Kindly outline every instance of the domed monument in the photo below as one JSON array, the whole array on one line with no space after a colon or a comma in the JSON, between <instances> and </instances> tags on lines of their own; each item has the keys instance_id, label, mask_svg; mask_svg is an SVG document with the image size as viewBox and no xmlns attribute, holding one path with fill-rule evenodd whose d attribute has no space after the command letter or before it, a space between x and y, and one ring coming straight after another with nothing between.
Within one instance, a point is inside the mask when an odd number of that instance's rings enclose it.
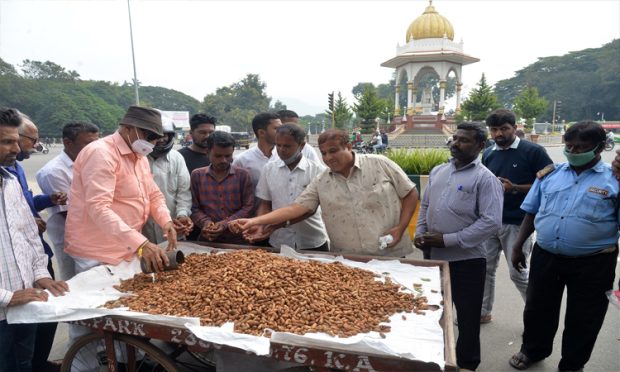
<instances>
[{"instance_id":1,"label":"domed monument","mask_svg":"<svg viewBox=\"0 0 620 372\"><path fill-rule=\"evenodd\" d=\"M421 102L417 102L417 93L421 79L429 73L436 75L439 79L439 101L437 118L431 126L440 127L445 108L445 98L446 82L450 73L454 74L456 81L456 112L460 111L462 79L462 66L480 61L479 59L465 54L463 50L463 42L454 42L454 28L448 19L437 12L431 1L429 0L429 4L422 15L416 18L409 26L406 32L406 44L402 46L397 45L396 56L381 64L384 67L394 68L396 72L396 86L394 116L397 120L402 116L399 105L400 95L400 82L405 78L407 82L407 104L403 119L406 123L407 129L429 124L415 123L414 116L419 115L429 116L434 105L430 89L424 89Z\"/></svg>"}]
</instances>

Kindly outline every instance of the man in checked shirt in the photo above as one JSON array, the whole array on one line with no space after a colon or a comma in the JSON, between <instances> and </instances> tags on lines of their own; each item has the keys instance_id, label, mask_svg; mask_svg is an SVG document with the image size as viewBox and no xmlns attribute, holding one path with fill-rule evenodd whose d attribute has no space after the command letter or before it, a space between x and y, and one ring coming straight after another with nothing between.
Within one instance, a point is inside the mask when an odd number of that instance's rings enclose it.
<instances>
[{"instance_id":1,"label":"man in checked shirt","mask_svg":"<svg viewBox=\"0 0 620 372\"><path fill-rule=\"evenodd\" d=\"M13 109L0 109L0 371L30 371L32 367L32 360L35 344L36 324L8 324L6 318L8 307L20 305L34 301L47 301L48 295L47 290L55 296L63 295L69 289L65 282L52 280L47 268L48 259L44 252L38 233L37 226L17 180L4 167L13 165L20 150L18 143L19 138L18 129L21 119L17 111Z\"/></svg>"},{"instance_id":2,"label":"man in checked shirt","mask_svg":"<svg viewBox=\"0 0 620 372\"><path fill-rule=\"evenodd\" d=\"M246 243L242 236L233 234L228 228L228 222L236 219L249 217L254 205L254 188L251 176L247 170L232 165L232 160L235 144L234 138L228 133L220 131L214 131L207 139L207 151L211 164L207 167L195 169L191 175L192 205L192 213L191 217L194 223L200 230L199 240L215 241L222 243L231 243L242 244Z\"/></svg>"}]
</instances>

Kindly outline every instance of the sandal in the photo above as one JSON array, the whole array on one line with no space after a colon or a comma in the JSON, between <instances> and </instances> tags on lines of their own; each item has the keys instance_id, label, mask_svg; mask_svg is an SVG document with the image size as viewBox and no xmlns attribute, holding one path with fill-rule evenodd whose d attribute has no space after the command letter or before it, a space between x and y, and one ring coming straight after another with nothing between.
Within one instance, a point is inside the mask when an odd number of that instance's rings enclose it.
<instances>
[{"instance_id":1,"label":"sandal","mask_svg":"<svg viewBox=\"0 0 620 372\"><path fill-rule=\"evenodd\" d=\"M509 359L509 364L514 368L518 370L523 370L528 369L531 365L535 363L537 361L533 361L523 353L519 352L515 354Z\"/></svg>"}]
</instances>

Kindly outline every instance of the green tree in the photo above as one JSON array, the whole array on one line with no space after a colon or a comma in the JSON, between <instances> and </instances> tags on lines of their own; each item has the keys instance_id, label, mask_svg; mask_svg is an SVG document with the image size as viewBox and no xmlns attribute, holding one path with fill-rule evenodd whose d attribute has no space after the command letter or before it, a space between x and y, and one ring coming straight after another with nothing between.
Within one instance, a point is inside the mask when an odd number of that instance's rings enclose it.
<instances>
[{"instance_id":1,"label":"green tree","mask_svg":"<svg viewBox=\"0 0 620 372\"><path fill-rule=\"evenodd\" d=\"M22 63L21 69L22 67L23 76L28 79L38 79L61 80L79 80L80 75L75 70L67 70L63 67L50 61L43 62L25 59Z\"/></svg>"},{"instance_id":2,"label":"green tree","mask_svg":"<svg viewBox=\"0 0 620 372\"><path fill-rule=\"evenodd\" d=\"M269 110L271 99L265 92L266 84L260 80L259 75L253 74L249 74L240 81L229 86L218 88L214 94L210 94L205 97L201 106L201 109L215 116L220 124L230 125L236 131L252 131L251 126L251 121L256 114Z\"/></svg>"},{"instance_id":3,"label":"green tree","mask_svg":"<svg viewBox=\"0 0 620 372\"><path fill-rule=\"evenodd\" d=\"M476 88L473 89L468 97L461 105L462 115L468 117L469 120L474 121L484 121L489 112L501 106L497 103L497 98L493 91L493 88L487 84L484 72Z\"/></svg>"},{"instance_id":4,"label":"green tree","mask_svg":"<svg viewBox=\"0 0 620 372\"><path fill-rule=\"evenodd\" d=\"M12 75L17 75L17 72L13 65L10 64L6 62L0 58L0 76L9 74Z\"/></svg>"},{"instance_id":5,"label":"green tree","mask_svg":"<svg viewBox=\"0 0 620 372\"><path fill-rule=\"evenodd\" d=\"M333 116L336 128L341 129L345 129L349 123L353 115L353 114L345 99L342 97L341 92L338 92L337 98L334 102L334 111ZM330 110L326 110L326 114L331 120L332 114Z\"/></svg>"},{"instance_id":6,"label":"green tree","mask_svg":"<svg viewBox=\"0 0 620 372\"><path fill-rule=\"evenodd\" d=\"M514 77L500 81L495 85L495 90L501 103L506 107L514 104L518 93L530 86L536 87L541 95L549 101L562 100L562 109L561 116L568 121L574 121L590 119L597 119L597 112L605 112L605 117L609 120L620 120L620 52L620 39L616 39L599 48L592 48L571 52L562 56L555 56L540 58L535 62L516 72ZM548 105L544 113L537 117L539 121L552 121L553 111L553 105Z\"/></svg>"},{"instance_id":7,"label":"green tree","mask_svg":"<svg viewBox=\"0 0 620 372\"><path fill-rule=\"evenodd\" d=\"M537 87L528 87L520 93L518 97L515 99L514 110L519 116L526 119L526 122L529 126L535 122L535 118L544 113L548 105L548 101L539 95Z\"/></svg>"},{"instance_id":8,"label":"green tree","mask_svg":"<svg viewBox=\"0 0 620 372\"><path fill-rule=\"evenodd\" d=\"M369 86L366 86L361 95L357 99L357 103L354 103L353 110L360 121L361 126L365 133L370 133L374 129L376 118L380 116L382 111L385 106L384 102L377 97L376 90Z\"/></svg>"},{"instance_id":9,"label":"green tree","mask_svg":"<svg viewBox=\"0 0 620 372\"><path fill-rule=\"evenodd\" d=\"M366 89L371 89L376 90L376 89L373 83L367 82L361 82L352 88L352 92L353 96L357 99L362 96L362 95Z\"/></svg>"},{"instance_id":10,"label":"green tree","mask_svg":"<svg viewBox=\"0 0 620 372\"><path fill-rule=\"evenodd\" d=\"M279 100L275 100L277 101L273 104L272 111L277 112L283 110L287 110L287 105L283 103Z\"/></svg>"}]
</instances>

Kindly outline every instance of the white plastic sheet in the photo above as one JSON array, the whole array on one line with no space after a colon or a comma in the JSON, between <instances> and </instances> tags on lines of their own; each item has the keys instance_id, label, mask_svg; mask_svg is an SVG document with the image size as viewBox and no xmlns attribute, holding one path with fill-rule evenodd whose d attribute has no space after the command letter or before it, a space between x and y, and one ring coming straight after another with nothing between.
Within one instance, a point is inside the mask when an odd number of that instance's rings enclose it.
<instances>
[{"instance_id":1,"label":"white plastic sheet","mask_svg":"<svg viewBox=\"0 0 620 372\"><path fill-rule=\"evenodd\" d=\"M271 341L307 347L339 349L361 353L392 356L436 363L442 368L445 364L443 331L439 323L443 311L441 291L440 271L438 267L419 267L394 261L374 260L364 263L321 254L302 255L287 247L282 247L281 255L301 260L315 260L323 262L339 261L346 265L372 271L380 275L382 281L387 276L410 292L427 296L430 305L436 305L440 310L425 311L425 315L417 315L413 313L395 314L390 318L391 331L382 338L376 331L345 338L339 338L320 333L302 335L280 332L272 332ZM108 315L116 315L173 326L185 326L199 338L206 341L230 346L253 352L258 355L267 355L269 351L269 338L235 333L231 322L218 327L200 326L199 318L187 318L153 315L120 309L104 309L101 305L125 295L112 287L124 279L130 278L141 270L137 259L130 262L123 262L117 266L101 265L80 274L68 281L70 291L66 296L56 297L50 295L48 302L33 302L20 306L10 308L6 316L9 323L24 323L58 321L73 321ZM179 247L186 255L195 252L204 253L206 248L191 243L179 242ZM422 286L416 289L414 283Z\"/></svg>"}]
</instances>

